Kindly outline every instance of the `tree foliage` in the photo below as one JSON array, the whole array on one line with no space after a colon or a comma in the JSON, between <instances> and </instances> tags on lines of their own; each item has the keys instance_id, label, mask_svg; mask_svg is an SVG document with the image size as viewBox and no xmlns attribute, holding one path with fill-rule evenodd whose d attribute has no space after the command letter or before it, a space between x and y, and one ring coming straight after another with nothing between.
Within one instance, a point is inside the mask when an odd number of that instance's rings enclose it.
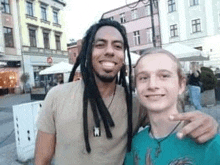
<instances>
[{"instance_id":1,"label":"tree foliage","mask_svg":"<svg viewBox=\"0 0 220 165\"><path fill-rule=\"evenodd\" d=\"M203 84L204 90L210 90L215 88L217 84L217 79L214 74L212 70L210 68L206 67L201 67L201 81Z\"/></svg>"}]
</instances>

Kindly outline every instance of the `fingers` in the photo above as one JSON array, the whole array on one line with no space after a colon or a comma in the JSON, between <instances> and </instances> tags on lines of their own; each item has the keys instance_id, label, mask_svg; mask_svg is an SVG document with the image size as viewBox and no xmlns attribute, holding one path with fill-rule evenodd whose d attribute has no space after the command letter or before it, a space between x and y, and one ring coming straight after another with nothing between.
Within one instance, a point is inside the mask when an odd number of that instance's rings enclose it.
<instances>
[{"instance_id":1,"label":"fingers","mask_svg":"<svg viewBox=\"0 0 220 165\"><path fill-rule=\"evenodd\" d=\"M175 121L190 121L194 119L195 117L198 118L202 114L204 114L199 111L192 111L194 112L189 112L176 114L172 115L168 118L170 118L170 120Z\"/></svg>"},{"instance_id":2,"label":"fingers","mask_svg":"<svg viewBox=\"0 0 220 165\"><path fill-rule=\"evenodd\" d=\"M215 136L215 132L213 131L209 132L210 133L206 132L202 135L196 138L196 141L199 143L203 143L207 142L207 138L208 140L214 137L212 136Z\"/></svg>"},{"instance_id":3,"label":"fingers","mask_svg":"<svg viewBox=\"0 0 220 165\"><path fill-rule=\"evenodd\" d=\"M195 141L199 143L203 143L209 140L214 137L217 132L218 123L217 122L214 118L204 113L198 111L194 111L192 112L178 114L171 116L170 119L174 121L179 120L180 120L184 121L185 125L177 134L177 137L181 139L186 136L189 136L193 138L194 140Z\"/></svg>"},{"instance_id":4,"label":"fingers","mask_svg":"<svg viewBox=\"0 0 220 165\"><path fill-rule=\"evenodd\" d=\"M194 138L198 137L201 134L199 133L204 133L205 131L204 132L204 127L202 127L203 124L202 121L198 120L198 121L191 122L185 125L177 134L178 138L182 139L184 137L188 135L189 135ZM202 131L202 132L199 131L203 130ZM200 128L201 127L201 130Z\"/></svg>"}]
</instances>

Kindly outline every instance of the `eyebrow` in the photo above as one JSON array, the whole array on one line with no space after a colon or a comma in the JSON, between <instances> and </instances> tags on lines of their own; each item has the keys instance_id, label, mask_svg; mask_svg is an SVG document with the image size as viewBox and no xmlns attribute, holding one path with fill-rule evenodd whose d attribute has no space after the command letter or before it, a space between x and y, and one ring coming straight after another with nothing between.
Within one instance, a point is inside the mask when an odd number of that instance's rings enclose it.
<instances>
[{"instance_id":1,"label":"eyebrow","mask_svg":"<svg viewBox=\"0 0 220 165\"><path fill-rule=\"evenodd\" d=\"M101 38L97 38L99 39L94 40L94 43L101 41L103 42L107 42L107 40ZM123 44L125 43L121 40L113 40L113 43L119 43Z\"/></svg>"},{"instance_id":2,"label":"eyebrow","mask_svg":"<svg viewBox=\"0 0 220 165\"><path fill-rule=\"evenodd\" d=\"M165 69L160 69L162 70L158 70L158 72L167 72L171 74L172 74L174 73L170 71ZM138 73L135 75L137 76L141 74L148 74L148 72L146 71L142 71Z\"/></svg>"}]
</instances>

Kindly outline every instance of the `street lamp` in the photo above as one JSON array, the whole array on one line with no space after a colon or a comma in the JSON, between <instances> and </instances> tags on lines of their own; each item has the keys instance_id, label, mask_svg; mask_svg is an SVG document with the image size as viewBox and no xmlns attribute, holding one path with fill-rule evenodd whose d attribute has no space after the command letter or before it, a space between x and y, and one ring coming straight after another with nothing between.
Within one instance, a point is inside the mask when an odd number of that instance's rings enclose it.
<instances>
[{"instance_id":1,"label":"street lamp","mask_svg":"<svg viewBox=\"0 0 220 165\"><path fill-rule=\"evenodd\" d=\"M153 6L153 4L155 8L158 8L158 0L139 0L136 2L129 4L128 5L127 0L125 0L126 2L127 7L132 8L134 8L141 2L146 5L150 4L150 8L151 20L152 32L152 36L153 46L156 47L156 41L155 32L154 19Z\"/></svg>"}]
</instances>

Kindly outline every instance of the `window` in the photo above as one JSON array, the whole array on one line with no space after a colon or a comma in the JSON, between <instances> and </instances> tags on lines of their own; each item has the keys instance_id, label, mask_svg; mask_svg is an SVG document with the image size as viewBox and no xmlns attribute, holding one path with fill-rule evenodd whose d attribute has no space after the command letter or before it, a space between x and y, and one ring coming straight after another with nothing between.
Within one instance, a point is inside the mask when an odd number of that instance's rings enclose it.
<instances>
[{"instance_id":1,"label":"window","mask_svg":"<svg viewBox=\"0 0 220 165\"><path fill-rule=\"evenodd\" d=\"M138 17L137 9L135 9L131 11L132 20L133 19L137 19Z\"/></svg>"},{"instance_id":2,"label":"window","mask_svg":"<svg viewBox=\"0 0 220 165\"><path fill-rule=\"evenodd\" d=\"M192 20L192 32L195 33L197 32L201 32L201 26L200 19L194 19L196 20Z\"/></svg>"},{"instance_id":3,"label":"window","mask_svg":"<svg viewBox=\"0 0 220 165\"><path fill-rule=\"evenodd\" d=\"M5 47L14 47L13 37L12 28L4 27L4 35L5 43Z\"/></svg>"},{"instance_id":4,"label":"window","mask_svg":"<svg viewBox=\"0 0 220 165\"><path fill-rule=\"evenodd\" d=\"M32 16L34 16L33 11L33 3L28 1L27 1L26 5L27 9L27 15L34 17Z\"/></svg>"},{"instance_id":5,"label":"window","mask_svg":"<svg viewBox=\"0 0 220 165\"><path fill-rule=\"evenodd\" d=\"M135 35L133 35L134 39L134 45L140 45L140 38L139 31L135 31L133 34Z\"/></svg>"},{"instance_id":6,"label":"window","mask_svg":"<svg viewBox=\"0 0 220 165\"><path fill-rule=\"evenodd\" d=\"M47 32L43 32L44 48L46 49L50 49L49 40L49 33Z\"/></svg>"},{"instance_id":7,"label":"window","mask_svg":"<svg viewBox=\"0 0 220 165\"><path fill-rule=\"evenodd\" d=\"M56 48L57 50L61 50L60 36L61 35L55 35Z\"/></svg>"},{"instance_id":8,"label":"window","mask_svg":"<svg viewBox=\"0 0 220 165\"><path fill-rule=\"evenodd\" d=\"M170 28L170 36L173 37L177 37L178 35L177 24L173 24L175 25L171 25Z\"/></svg>"},{"instance_id":9,"label":"window","mask_svg":"<svg viewBox=\"0 0 220 165\"><path fill-rule=\"evenodd\" d=\"M149 16L151 15L150 4L149 4L145 6L146 15Z\"/></svg>"},{"instance_id":10,"label":"window","mask_svg":"<svg viewBox=\"0 0 220 165\"><path fill-rule=\"evenodd\" d=\"M125 17L125 13L121 13L120 15L120 19L121 23L125 23L126 21Z\"/></svg>"},{"instance_id":11,"label":"window","mask_svg":"<svg viewBox=\"0 0 220 165\"><path fill-rule=\"evenodd\" d=\"M47 6L41 4L41 12L42 20L48 21L47 20L47 13L46 9L47 11Z\"/></svg>"},{"instance_id":12,"label":"window","mask_svg":"<svg viewBox=\"0 0 220 165\"><path fill-rule=\"evenodd\" d=\"M58 11L57 10L53 10L53 19L54 23L58 24L59 23L58 18Z\"/></svg>"},{"instance_id":13,"label":"window","mask_svg":"<svg viewBox=\"0 0 220 165\"><path fill-rule=\"evenodd\" d=\"M146 36L147 34L146 38L147 36L147 43L152 43L152 28L148 28L146 32Z\"/></svg>"},{"instance_id":14,"label":"window","mask_svg":"<svg viewBox=\"0 0 220 165\"><path fill-rule=\"evenodd\" d=\"M168 12L172 12L176 11L176 9L175 0L168 0Z\"/></svg>"},{"instance_id":15,"label":"window","mask_svg":"<svg viewBox=\"0 0 220 165\"><path fill-rule=\"evenodd\" d=\"M1 4L3 8L3 11L2 12L6 13L10 13L10 9L9 0L1 0Z\"/></svg>"},{"instance_id":16,"label":"window","mask_svg":"<svg viewBox=\"0 0 220 165\"><path fill-rule=\"evenodd\" d=\"M199 0L190 0L190 6L192 6L199 5Z\"/></svg>"},{"instance_id":17,"label":"window","mask_svg":"<svg viewBox=\"0 0 220 165\"><path fill-rule=\"evenodd\" d=\"M36 42L36 30L32 29L29 29L29 32L30 44L31 47L37 47Z\"/></svg>"}]
</instances>

